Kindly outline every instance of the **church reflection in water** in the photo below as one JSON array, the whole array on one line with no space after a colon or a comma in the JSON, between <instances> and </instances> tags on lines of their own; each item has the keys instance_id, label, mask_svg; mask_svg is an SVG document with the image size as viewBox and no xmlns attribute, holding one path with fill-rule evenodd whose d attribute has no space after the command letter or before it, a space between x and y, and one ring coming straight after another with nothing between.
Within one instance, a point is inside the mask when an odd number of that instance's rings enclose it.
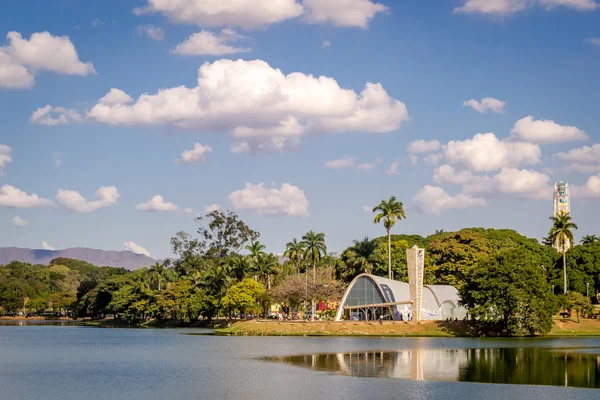
<instances>
[{"instance_id":1,"label":"church reflection in water","mask_svg":"<svg viewBox=\"0 0 600 400\"><path fill-rule=\"evenodd\" d=\"M558 349L536 348L479 348L477 349L418 349L395 351L375 351L299 355L265 358L269 361L280 362L310 368L317 371L326 371L348 376L404 379L432 381L460 381L490 383L523 384L600 388L600 349Z\"/></svg>"}]
</instances>

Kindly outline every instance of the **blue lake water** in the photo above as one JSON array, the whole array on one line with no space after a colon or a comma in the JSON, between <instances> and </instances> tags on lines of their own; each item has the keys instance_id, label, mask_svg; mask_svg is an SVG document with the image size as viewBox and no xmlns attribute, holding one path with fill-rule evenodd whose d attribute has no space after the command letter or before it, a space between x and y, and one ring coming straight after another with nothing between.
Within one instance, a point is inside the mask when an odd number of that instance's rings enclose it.
<instances>
[{"instance_id":1,"label":"blue lake water","mask_svg":"<svg viewBox=\"0 0 600 400\"><path fill-rule=\"evenodd\" d=\"M0 325L0 400L117 399L258 399L262 400L289 399L454 399L531 399L600 400L600 390L569 387L563 385L595 386L600 380L600 338L534 339L393 338L224 337L187 334L206 332L202 330L178 329L116 329L49 325L10 326ZM501 384L479 383L492 381L523 383L540 381L546 386L526 384Z\"/></svg>"}]
</instances>

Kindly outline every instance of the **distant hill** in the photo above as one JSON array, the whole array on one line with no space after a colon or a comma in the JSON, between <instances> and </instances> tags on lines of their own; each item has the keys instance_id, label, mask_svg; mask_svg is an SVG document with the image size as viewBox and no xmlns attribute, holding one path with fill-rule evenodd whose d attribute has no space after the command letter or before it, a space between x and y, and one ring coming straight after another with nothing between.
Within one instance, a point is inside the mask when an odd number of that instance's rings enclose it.
<instances>
[{"instance_id":1,"label":"distant hill","mask_svg":"<svg viewBox=\"0 0 600 400\"><path fill-rule=\"evenodd\" d=\"M129 270L133 270L151 266L157 260L141 254L137 254L130 251L108 251L86 248L70 248L62 250L53 250L33 249L10 247L0 248L0 265L5 265L13 261L19 261L34 264L49 264L51 260L60 257L82 260L98 266L105 266L122 267Z\"/></svg>"}]
</instances>

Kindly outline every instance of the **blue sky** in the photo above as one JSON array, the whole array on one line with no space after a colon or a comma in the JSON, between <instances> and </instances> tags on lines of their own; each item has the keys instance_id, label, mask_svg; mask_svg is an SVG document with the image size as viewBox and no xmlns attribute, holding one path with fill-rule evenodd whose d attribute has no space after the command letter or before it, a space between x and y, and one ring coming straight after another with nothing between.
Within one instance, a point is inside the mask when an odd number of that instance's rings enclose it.
<instances>
[{"instance_id":1,"label":"blue sky","mask_svg":"<svg viewBox=\"0 0 600 400\"><path fill-rule=\"evenodd\" d=\"M452 230L475 226L515 229L537 239L547 234L552 207L552 182L567 179L572 187L572 216L579 225L578 236L600 232L600 153L598 105L600 101L600 6L592 0L457 0L436 2L377 0L282 0L253 2L234 0L220 2L191 1L177 8L171 0L104 1L42 0L7 4L0 15L0 113L0 246L71 248L80 247L121 250L127 247L159 257L170 256L169 238L179 230L195 232L194 216L212 205L235 210L260 236L270 251L281 253L286 242L312 229L325 232L329 249L340 252L354 240L384 234L365 209L394 194L404 204L409 218L396 225L394 232L428 235L438 229Z\"/></svg>"}]
</instances>

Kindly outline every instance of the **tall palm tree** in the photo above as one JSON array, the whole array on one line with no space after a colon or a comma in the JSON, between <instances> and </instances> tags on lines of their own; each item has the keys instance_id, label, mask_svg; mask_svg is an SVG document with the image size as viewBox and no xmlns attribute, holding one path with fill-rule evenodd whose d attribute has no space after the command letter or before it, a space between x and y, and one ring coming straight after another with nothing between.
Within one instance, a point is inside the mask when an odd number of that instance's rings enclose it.
<instances>
[{"instance_id":1,"label":"tall palm tree","mask_svg":"<svg viewBox=\"0 0 600 400\"><path fill-rule=\"evenodd\" d=\"M299 274L300 264L301 263L304 251L304 246L303 242L299 242L296 238L292 238L294 239L286 244L286 249L283 255L288 258L296 264L297 274Z\"/></svg>"},{"instance_id":2,"label":"tall palm tree","mask_svg":"<svg viewBox=\"0 0 600 400\"><path fill-rule=\"evenodd\" d=\"M248 259L253 270L257 270L260 259L265 253L266 246L262 245L259 241L254 241L249 245L244 248L249 251ZM257 280L257 276L255 275L254 279Z\"/></svg>"},{"instance_id":3,"label":"tall palm tree","mask_svg":"<svg viewBox=\"0 0 600 400\"><path fill-rule=\"evenodd\" d=\"M349 263L355 268L359 271L363 271L366 273L371 273L373 266L373 257L376 247L374 242L367 237L365 237L362 241L353 240L354 245L349 250L347 255Z\"/></svg>"},{"instance_id":4,"label":"tall palm tree","mask_svg":"<svg viewBox=\"0 0 600 400\"><path fill-rule=\"evenodd\" d=\"M318 261L320 261L321 257L325 255L327 251L325 241L325 233L316 233L311 230L302 237L302 242L305 248L304 257L307 260L312 262L313 268L313 283L316 283L316 265ZM311 308L311 320L314 321L315 307L315 301L313 298Z\"/></svg>"},{"instance_id":5,"label":"tall palm tree","mask_svg":"<svg viewBox=\"0 0 600 400\"><path fill-rule=\"evenodd\" d=\"M382 200L380 204L373 208L373 212L377 213L374 219L374 223L379 223L381 220L386 229L388 238L388 267L389 279L392 279L391 256L391 230L397 221L404 219L406 219L406 215L403 206L402 202L397 201L396 197L392 196L387 200Z\"/></svg>"},{"instance_id":6,"label":"tall palm tree","mask_svg":"<svg viewBox=\"0 0 600 400\"><path fill-rule=\"evenodd\" d=\"M571 217L569 213L563 213L549 218L553 221L553 225L550 231L549 236L562 252L563 260L563 279L564 293L567 294L567 282L566 259L566 255L567 247L574 242L574 239L572 229L578 229L577 225L571 221Z\"/></svg>"},{"instance_id":7,"label":"tall palm tree","mask_svg":"<svg viewBox=\"0 0 600 400\"><path fill-rule=\"evenodd\" d=\"M151 266L151 267L148 271L150 279L150 283L155 283L157 286L157 290L161 291L163 287L163 283L167 284L166 283L174 281L176 277L176 274L174 270L167 267L167 263L162 263L158 262Z\"/></svg>"},{"instance_id":8,"label":"tall palm tree","mask_svg":"<svg viewBox=\"0 0 600 400\"><path fill-rule=\"evenodd\" d=\"M600 241L600 238L595 235L587 235L583 237L580 243L583 245L587 245L595 243Z\"/></svg>"},{"instance_id":9,"label":"tall palm tree","mask_svg":"<svg viewBox=\"0 0 600 400\"><path fill-rule=\"evenodd\" d=\"M213 295L217 295L226 292L229 281L229 277L226 269L222 266L218 265L214 265L207 271L202 280L201 285L209 294Z\"/></svg>"},{"instance_id":10,"label":"tall palm tree","mask_svg":"<svg viewBox=\"0 0 600 400\"><path fill-rule=\"evenodd\" d=\"M264 254L261 256L257 265L256 273L259 278L263 282L265 289L270 290L271 286L271 276L277 273L277 268L279 267L279 263L278 259L276 255L269 253L271 254Z\"/></svg>"},{"instance_id":11,"label":"tall palm tree","mask_svg":"<svg viewBox=\"0 0 600 400\"><path fill-rule=\"evenodd\" d=\"M247 257L243 257L236 254L233 254L228 257L227 262L228 267L230 272L232 276L240 282L246 277L246 275L251 269L250 261Z\"/></svg>"}]
</instances>

